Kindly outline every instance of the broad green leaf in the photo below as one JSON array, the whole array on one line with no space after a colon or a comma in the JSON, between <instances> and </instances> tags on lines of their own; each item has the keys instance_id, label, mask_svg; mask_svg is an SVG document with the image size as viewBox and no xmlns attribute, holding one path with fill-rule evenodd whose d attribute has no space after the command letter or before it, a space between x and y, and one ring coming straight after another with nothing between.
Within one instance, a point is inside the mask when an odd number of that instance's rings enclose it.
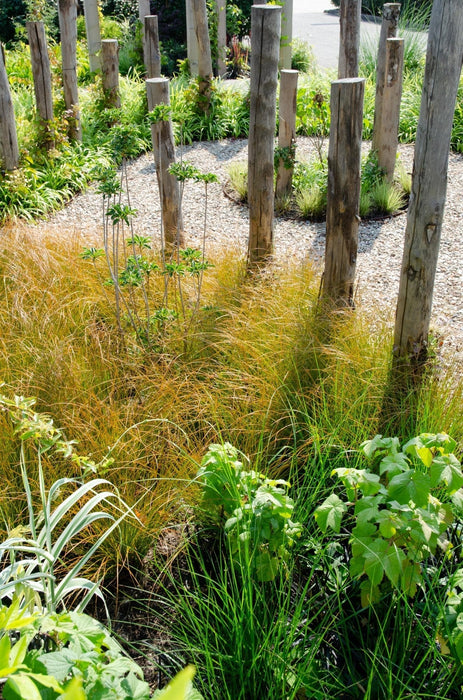
<instances>
[{"instance_id":1,"label":"broad green leaf","mask_svg":"<svg viewBox=\"0 0 463 700\"><path fill-rule=\"evenodd\" d=\"M10 686L17 694L21 700L43 700L40 692L33 680L28 675L20 674L16 674L9 677L5 687Z\"/></svg>"},{"instance_id":2,"label":"broad green leaf","mask_svg":"<svg viewBox=\"0 0 463 700\"><path fill-rule=\"evenodd\" d=\"M402 572L403 563L405 559L405 555L402 550L394 545L391 545L385 552L382 560L385 573L393 586L397 586Z\"/></svg>"},{"instance_id":3,"label":"broad green leaf","mask_svg":"<svg viewBox=\"0 0 463 700\"><path fill-rule=\"evenodd\" d=\"M413 598L416 593L417 585L422 581L421 568L418 563L414 563L407 559L405 559L402 565L402 573L401 580L402 588L406 594Z\"/></svg>"},{"instance_id":4,"label":"broad green leaf","mask_svg":"<svg viewBox=\"0 0 463 700\"><path fill-rule=\"evenodd\" d=\"M273 581L278 573L279 567L279 558L270 556L269 552L264 552L256 557L256 576L259 581Z\"/></svg>"},{"instance_id":5,"label":"broad green leaf","mask_svg":"<svg viewBox=\"0 0 463 700\"><path fill-rule=\"evenodd\" d=\"M10 665L9 661L9 657L11 648L11 643L8 634L4 634L0 640L0 669L6 668Z\"/></svg>"},{"instance_id":6,"label":"broad green leaf","mask_svg":"<svg viewBox=\"0 0 463 700\"><path fill-rule=\"evenodd\" d=\"M362 582L360 586L361 598L361 603L362 607L366 608L377 603L381 601L381 595L380 591L379 586L372 586L368 579Z\"/></svg>"},{"instance_id":7,"label":"broad green leaf","mask_svg":"<svg viewBox=\"0 0 463 700\"><path fill-rule=\"evenodd\" d=\"M147 683L139 678L131 671L121 682L121 687L127 694L127 698L134 700L149 700L150 696L150 689L148 683Z\"/></svg>"},{"instance_id":8,"label":"broad green leaf","mask_svg":"<svg viewBox=\"0 0 463 700\"><path fill-rule=\"evenodd\" d=\"M51 652L42 654L38 657L38 661L42 664L48 674L54 677L59 681L63 682L67 677L74 665L78 657L67 649L62 649L61 651Z\"/></svg>"},{"instance_id":9,"label":"broad green leaf","mask_svg":"<svg viewBox=\"0 0 463 700\"><path fill-rule=\"evenodd\" d=\"M432 463L430 471L431 481L431 486L436 486L440 483L444 483L447 487L447 490L450 495L458 491L463 485L463 476L459 460L452 454L446 454L435 457Z\"/></svg>"},{"instance_id":10,"label":"broad green leaf","mask_svg":"<svg viewBox=\"0 0 463 700\"><path fill-rule=\"evenodd\" d=\"M326 532L329 527L339 534L343 515L347 509L347 505L335 494L331 494L315 511L314 516L316 521L322 532Z\"/></svg>"},{"instance_id":11,"label":"broad green leaf","mask_svg":"<svg viewBox=\"0 0 463 700\"><path fill-rule=\"evenodd\" d=\"M418 506L424 506L427 504L430 490L430 479L428 475L410 469L409 471L398 474L393 477L389 483L387 490L391 500L395 500L400 504L406 504L412 501Z\"/></svg>"},{"instance_id":12,"label":"broad green leaf","mask_svg":"<svg viewBox=\"0 0 463 700\"><path fill-rule=\"evenodd\" d=\"M388 455L381 460L379 467L380 473L382 476L386 471L389 475L391 477L398 473L406 471L410 468L409 461L402 451L394 454Z\"/></svg>"},{"instance_id":13,"label":"broad green leaf","mask_svg":"<svg viewBox=\"0 0 463 700\"><path fill-rule=\"evenodd\" d=\"M378 506L383 502L383 496L368 496L358 500L355 507L354 513L357 517L358 524L374 520L375 522L380 514Z\"/></svg>"},{"instance_id":14,"label":"broad green leaf","mask_svg":"<svg viewBox=\"0 0 463 700\"><path fill-rule=\"evenodd\" d=\"M170 682L166 688L160 691L155 697L161 700L187 700L190 686L195 674L195 667L190 665L177 674L174 679Z\"/></svg>"},{"instance_id":15,"label":"broad green leaf","mask_svg":"<svg viewBox=\"0 0 463 700\"><path fill-rule=\"evenodd\" d=\"M388 438L383 438L383 436L378 434L372 439L364 442L360 445L366 456L371 459L373 457L378 453L389 452L393 454L400 449L400 443L398 437Z\"/></svg>"},{"instance_id":16,"label":"broad green leaf","mask_svg":"<svg viewBox=\"0 0 463 700\"><path fill-rule=\"evenodd\" d=\"M82 681L79 677L74 677L69 683L66 687L64 693L60 696L60 700L87 700L87 699L82 687Z\"/></svg>"},{"instance_id":17,"label":"broad green leaf","mask_svg":"<svg viewBox=\"0 0 463 700\"><path fill-rule=\"evenodd\" d=\"M372 586L378 586L384 578L384 558L389 545L384 539L379 538L373 541L364 555L365 562L364 567L365 572L369 579Z\"/></svg>"}]
</instances>

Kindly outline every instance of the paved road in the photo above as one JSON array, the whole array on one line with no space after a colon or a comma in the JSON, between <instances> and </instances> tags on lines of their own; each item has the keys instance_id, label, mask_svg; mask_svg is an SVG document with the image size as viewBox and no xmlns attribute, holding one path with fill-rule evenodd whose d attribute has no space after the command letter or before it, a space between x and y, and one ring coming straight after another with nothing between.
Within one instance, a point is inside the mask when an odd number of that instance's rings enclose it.
<instances>
[{"instance_id":1,"label":"paved road","mask_svg":"<svg viewBox=\"0 0 463 700\"><path fill-rule=\"evenodd\" d=\"M319 67L325 69L337 69L339 46L339 13L329 0L293 0L293 37L302 38L312 46ZM380 26L375 23L362 20L361 29L361 40L370 41L379 36Z\"/></svg>"}]
</instances>

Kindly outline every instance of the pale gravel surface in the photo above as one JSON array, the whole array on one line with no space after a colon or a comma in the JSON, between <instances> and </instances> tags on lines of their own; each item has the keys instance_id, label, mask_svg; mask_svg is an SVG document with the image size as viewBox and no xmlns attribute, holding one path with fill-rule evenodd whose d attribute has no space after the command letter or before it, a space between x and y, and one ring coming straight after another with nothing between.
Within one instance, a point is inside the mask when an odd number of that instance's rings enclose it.
<instances>
[{"instance_id":1,"label":"pale gravel surface","mask_svg":"<svg viewBox=\"0 0 463 700\"><path fill-rule=\"evenodd\" d=\"M433 305L432 327L442 334L444 352L448 359L463 360L463 155L450 154L448 188ZM362 222L360 226L356 297L359 309L375 306L392 321L397 298L406 214L377 221ZM246 160L247 140L226 140L219 142L204 142L182 148L182 157L190 161L204 172L215 172L221 183L208 185L207 244L211 249L225 248L240 251L245 255L248 233L248 209L232 202L223 194L222 187L227 178L227 167L232 160ZM59 234L64 230L82 239L82 244L101 246L101 198L91 189L76 198L64 209L45 222L40 222L30 227L39 234ZM325 225L321 223L300 222L276 218L275 226L275 250L277 258L298 261L309 259L322 269L324 251ZM129 164L129 180L132 204L138 211L135 230L159 237L159 208L155 173L151 153ZM187 182L185 189L183 207L187 245L200 246L204 216L204 185ZM313 152L313 142L307 138L298 138L298 159L307 160ZM413 157L413 146L400 146L401 163L411 172Z\"/></svg>"}]
</instances>

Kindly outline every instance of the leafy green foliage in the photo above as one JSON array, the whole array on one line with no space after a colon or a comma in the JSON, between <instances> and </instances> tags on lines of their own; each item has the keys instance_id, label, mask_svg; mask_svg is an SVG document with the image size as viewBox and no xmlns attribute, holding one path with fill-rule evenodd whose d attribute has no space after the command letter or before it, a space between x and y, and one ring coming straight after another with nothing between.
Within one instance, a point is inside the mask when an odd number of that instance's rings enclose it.
<instances>
[{"instance_id":1,"label":"leafy green foliage","mask_svg":"<svg viewBox=\"0 0 463 700\"><path fill-rule=\"evenodd\" d=\"M347 501L341 500L337 494L331 494L315 512L315 519L323 532L330 528L339 534L344 515L349 512L351 554L350 573L355 579L361 579L362 604L366 606L381 599L382 592L388 584L413 597L423 580L423 562L438 549L446 553L450 547L447 532L454 519L453 507L460 507L463 496L463 476L460 463L453 453L455 441L445 434L432 434L424 433L410 440L401 447L398 438L384 438L380 435L362 444L363 450L370 463L368 469L338 468L332 471L343 483Z\"/></svg>"},{"instance_id":2,"label":"leafy green foliage","mask_svg":"<svg viewBox=\"0 0 463 700\"><path fill-rule=\"evenodd\" d=\"M219 524L223 523L233 560L240 566L249 566L259 581L272 581L288 561L290 550L301 533L301 525L291 520L295 504L285 491L290 486L286 481L269 479L257 472L244 469L237 450L228 443L211 445L196 476L202 485L201 506L207 516Z\"/></svg>"}]
</instances>

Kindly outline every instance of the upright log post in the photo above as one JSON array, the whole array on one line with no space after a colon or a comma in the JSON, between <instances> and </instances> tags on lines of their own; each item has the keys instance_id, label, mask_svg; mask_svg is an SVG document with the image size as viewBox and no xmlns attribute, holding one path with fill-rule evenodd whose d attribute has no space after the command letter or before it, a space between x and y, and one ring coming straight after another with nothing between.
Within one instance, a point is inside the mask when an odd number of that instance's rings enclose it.
<instances>
[{"instance_id":1,"label":"upright log post","mask_svg":"<svg viewBox=\"0 0 463 700\"><path fill-rule=\"evenodd\" d=\"M361 15L361 0L341 0L340 11L340 40L338 70L338 79L358 77L359 59L360 29Z\"/></svg>"},{"instance_id":2,"label":"upright log post","mask_svg":"<svg viewBox=\"0 0 463 700\"><path fill-rule=\"evenodd\" d=\"M139 20L143 26L145 16L151 15L150 6L150 0L138 0L139 18Z\"/></svg>"},{"instance_id":3,"label":"upright log post","mask_svg":"<svg viewBox=\"0 0 463 700\"><path fill-rule=\"evenodd\" d=\"M276 187L276 196L280 196L291 192L294 167L295 153L296 125L297 91L298 75L298 71L294 70L282 70L280 74L279 121L279 138L278 143L279 149L284 149L280 154L277 174Z\"/></svg>"},{"instance_id":4,"label":"upright log post","mask_svg":"<svg viewBox=\"0 0 463 700\"><path fill-rule=\"evenodd\" d=\"M419 121L417 129L412 187L408 212L394 335L394 353L400 360L409 359L418 363L426 357L434 284L446 194L448 162L452 125L463 58L463 3L459 0L434 0L430 22L426 64Z\"/></svg>"},{"instance_id":5,"label":"upright log post","mask_svg":"<svg viewBox=\"0 0 463 700\"><path fill-rule=\"evenodd\" d=\"M217 28L217 33L218 55L217 59L218 63L217 68L219 77L224 77L226 73L227 69L226 65L227 43L226 18L226 0L216 0Z\"/></svg>"},{"instance_id":6,"label":"upright log post","mask_svg":"<svg viewBox=\"0 0 463 700\"><path fill-rule=\"evenodd\" d=\"M191 78L198 76L199 66L198 67L199 57L199 52L198 43L195 30L193 4L192 0L185 0L186 4L186 14L187 36L187 54Z\"/></svg>"},{"instance_id":7,"label":"upright log post","mask_svg":"<svg viewBox=\"0 0 463 700\"><path fill-rule=\"evenodd\" d=\"M37 110L45 137L45 147L50 150L54 147L53 124L54 115L51 72L45 30L43 22L39 21L27 21L26 25L29 43L34 86L34 90Z\"/></svg>"},{"instance_id":8,"label":"upright log post","mask_svg":"<svg viewBox=\"0 0 463 700\"><path fill-rule=\"evenodd\" d=\"M119 48L117 39L105 39L101 41L102 47L101 53L102 61L102 83L105 96L106 105L109 107L120 108L121 104L119 90Z\"/></svg>"},{"instance_id":9,"label":"upright log post","mask_svg":"<svg viewBox=\"0 0 463 700\"><path fill-rule=\"evenodd\" d=\"M276 98L278 79L278 66L280 46L281 16L281 7L272 5L254 5L251 9L251 66L250 89L250 123L248 149L248 193L250 226L249 230L248 261L250 265L261 263L272 253L273 245L274 196L273 178L274 168L274 141L276 118Z\"/></svg>"},{"instance_id":10,"label":"upright log post","mask_svg":"<svg viewBox=\"0 0 463 700\"><path fill-rule=\"evenodd\" d=\"M398 130L399 126L401 97L402 93L404 50L404 40L397 38L387 39L386 66L382 96L381 127L377 135L377 155L379 167L383 170L387 179L392 182L394 174L398 143Z\"/></svg>"},{"instance_id":11,"label":"upright log post","mask_svg":"<svg viewBox=\"0 0 463 700\"><path fill-rule=\"evenodd\" d=\"M198 48L198 62L199 92L203 99L203 107L206 112L209 108L210 89L212 77L212 64L208 22L206 0L192 0L193 16L193 20Z\"/></svg>"},{"instance_id":12,"label":"upright log post","mask_svg":"<svg viewBox=\"0 0 463 700\"><path fill-rule=\"evenodd\" d=\"M323 295L337 306L353 306L355 273L357 257L358 242L361 155L363 116L364 79L352 78L334 81L331 87L331 121L329 141L325 267L323 279Z\"/></svg>"},{"instance_id":13,"label":"upright log post","mask_svg":"<svg viewBox=\"0 0 463 700\"><path fill-rule=\"evenodd\" d=\"M169 119L162 119L151 126L153 149L157 178L160 194L164 235L164 243L167 250L171 250L175 247L182 247L184 243L184 237L179 182L168 170L169 166L175 162L175 147L171 120L169 115ZM147 97L149 110L152 111L156 105L170 105L169 82L168 78L155 78L146 80Z\"/></svg>"},{"instance_id":14,"label":"upright log post","mask_svg":"<svg viewBox=\"0 0 463 700\"><path fill-rule=\"evenodd\" d=\"M148 79L162 76L161 75L161 59L158 28L158 19L157 15L148 15L144 17L144 61Z\"/></svg>"},{"instance_id":15,"label":"upright log post","mask_svg":"<svg viewBox=\"0 0 463 700\"><path fill-rule=\"evenodd\" d=\"M101 67L101 64L99 52L101 51L101 38L99 18L98 7L98 0L83 0L84 4L84 13L89 59L90 71L94 73L99 71Z\"/></svg>"},{"instance_id":16,"label":"upright log post","mask_svg":"<svg viewBox=\"0 0 463 700\"><path fill-rule=\"evenodd\" d=\"M381 28L378 49L376 75L376 85L375 102L374 123L372 141L372 150L378 150L378 138L382 127L383 93L386 75L386 52L388 39L397 37L399 16L401 7L401 3L386 3L383 7L383 11Z\"/></svg>"},{"instance_id":17,"label":"upright log post","mask_svg":"<svg viewBox=\"0 0 463 700\"><path fill-rule=\"evenodd\" d=\"M7 171L11 171L17 168L19 164L19 152L14 112L9 83L5 63L4 45L0 44L0 158L3 166Z\"/></svg>"},{"instance_id":18,"label":"upright log post","mask_svg":"<svg viewBox=\"0 0 463 700\"><path fill-rule=\"evenodd\" d=\"M291 69L292 61L292 36L293 14L293 0L282 0L282 7L281 32L280 57L280 69Z\"/></svg>"},{"instance_id":19,"label":"upright log post","mask_svg":"<svg viewBox=\"0 0 463 700\"><path fill-rule=\"evenodd\" d=\"M58 0L59 20L59 25L61 37L62 71L63 79L64 99L65 105L69 115L69 123L68 134L71 139L81 141L81 131L78 94L76 49L77 45L77 0Z\"/></svg>"}]
</instances>

